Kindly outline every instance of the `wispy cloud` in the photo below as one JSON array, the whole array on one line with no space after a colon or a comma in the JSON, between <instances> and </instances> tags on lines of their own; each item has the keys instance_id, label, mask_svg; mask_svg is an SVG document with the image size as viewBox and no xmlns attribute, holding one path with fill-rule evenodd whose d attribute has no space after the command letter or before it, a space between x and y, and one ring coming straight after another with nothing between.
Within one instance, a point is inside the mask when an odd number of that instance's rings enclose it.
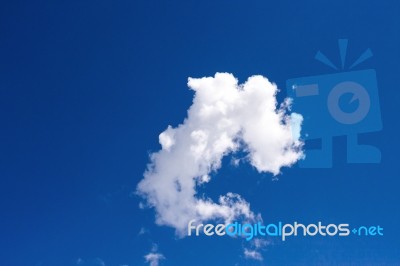
<instances>
[{"instance_id":1,"label":"wispy cloud","mask_svg":"<svg viewBox=\"0 0 400 266\"><path fill-rule=\"evenodd\" d=\"M282 167L290 166L303 156L301 148L302 144L298 139L302 117L296 113L288 114L291 102L287 100L279 106L276 99L277 87L262 76L251 76L245 84L238 85L238 81L233 75L226 73L217 73L214 77L198 78L200 79L189 78L188 85L195 93L192 105L189 109L187 118L177 127L168 126L166 130L160 134L159 141L162 147L160 151L151 154L148 168L144 174L144 179L138 184L137 192L147 200L147 205L155 207L157 214L156 222L161 225L167 225L175 228L177 233L183 235L189 220L194 219L200 222L213 219L223 219L228 222L239 217L246 219L254 219L255 215L250 209L250 204L243 199L240 195L230 192L220 196L217 203L206 197L200 198L196 197L197 188L210 180L210 173L217 170L221 167L221 161L224 156L240 150L247 152L248 156L240 161L247 161L260 172L269 172L275 175L279 174Z\"/></svg>"},{"instance_id":2,"label":"wispy cloud","mask_svg":"<svg viewBox=\"0 0 400 266\"><path fill-rule=\"evenodd\" d=\"M246 259L251 259L261 261L263 260L263 257L260 252L256 251L257 250L252 250L245 248L244 251L244 255Z\"/></svg>"},{"instance_id":3,"label":"wispy cloud","mask_svg":"<svg viewBox=\"0 0 400 266\"><path fill-rule=\"evenodd\" d=\"M251 242L251 243L254 247L254 248L258 249L262 249L268 246L268 245L272 245L272 242L268 240L259 238L254 238Z\"/></svg>"},{"instance_id":4,"label":"wispy cloud","mask_svg":"<svg viewBox=\"0 0 400 266\"><path fill-rule=\"evenodd\" d=\"M96 258L87 260L81 259L83 258L78 258L76 261L76 265L87 266L85 265L96 266L106 266L105 262L100 258Z\"/></svg>"},{"instance_id":5,"label":"wispy cloud","mask_svg":"<svg viewBox=\"0 0 400 266\"><path fill-rule=\"evenodd\" d=\"M246 259L250 259L254 260L263 261L264 259L261 252L266 250L267 246L272 245L272 241L266 239L260 238L254 238L248 243L249 245L243 249L244 256Z\"/></svg>"},{"instance_id":6,"label":"wispy cloud","mask_svg":"<svg viewBox=\"0 0 400 266\"><path fill-rule=\"evenodd\" d=\"M159 266L159 263L160 261L165 259L164 255L160 253L157 252L158 248L157 245L154 244L152 248L150 253L144 256L146 262L148 262L150 266Z\"/></svg>"},{"instance_id":7,"label":"wispy cloud","mask_svg":"<svg viewBox=\"0 0 400 266\"><path fill-rule=\"evenodd\" d=\"M145 227L141 227L138 233L138 236L140 236L148 233L149 232Z\"/></svg>"}]
</instances>

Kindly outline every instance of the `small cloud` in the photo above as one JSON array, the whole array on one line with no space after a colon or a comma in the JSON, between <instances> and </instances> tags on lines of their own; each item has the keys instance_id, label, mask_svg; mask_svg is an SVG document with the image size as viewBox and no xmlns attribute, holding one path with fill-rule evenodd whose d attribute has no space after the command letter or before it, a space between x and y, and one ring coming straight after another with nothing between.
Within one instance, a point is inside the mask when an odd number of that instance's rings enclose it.
<instances>
[{"instance_id":1,"label":"small cloud","mask_svg":"<svg viewBox=\"0 0 400 266\"><path fill-rule=\"evenodd\" d=\"M93 265L100 266L106 266L105 262L101 259L99 258L95 258L93 261Z\"/></svg>"},{"instance_id":2,"label":"small cloud","mask_svg":"<svg viewBox=\"0 0 400 266\"><path fill-rule=\"evenodd\" d=\"M153 244L152 248L150 253L144 256L146 262L149 263L150 266L159 266L160 261L166 259L164 255L158 252L157 253L158 247L156 244Z\"/></svg>"},{"instance_id":3,"label":"small cloud","mask_svg":"<svg viewBox=\"0 0 400 266\"><path fill-rule=\"evenodd\" d=\"M205 174L205 175L200 176L198 180L198 184L202 184L207 183L211 180L211 177L209 175Z\"/></svg>"},{"instance_id":4,"label":"small cloud","mask_svg":"<svg viewBox=\"0 0 400 266\"><path fill-rule=\"evenodd\" d=\"M144 202L139 202L139 207L138 205L139 209L145 209L146 208L146 204L142 203Z\"/></svg>"},{"instance_id":5,"label":"small cloud","mask_svg":"<svg viewBox=\"0 0 400 266\"><path fill-rule=\"evenodd\" d=\"M146 262L148 262L150 266L158 266L161 259L162 260L166 258L161 254L159 253L150 253L146 255L145 254L145 258Z\"/></svg>"},{"instance_id":6,"label":"small cloud","mask_svg":"<svg viewBox=\"0 0 400 266\"><path fill-rule=\"evenodd\" d=\"M238 167L240 163L241 159L233 157L232 157L231 161L231 165L232 165L236 167Z\"/></svg>"},{"instance_id":7,"label":"small cloud","mask_svg":"<svg viewBox=\"0 0 400 266\"><path fill-rule=\"evenodd\" d=\"M244 250L244 255L246 259L251 259L261 261L263 261L263 257L260 252L259 252L255 250L251 250L246 248Z\"/></svg>"},{"instance_id":8,"label":"small cloud","mask_svg":"<svg viewBox=\"0 0 400 266\"><path fill-rule=\"evenodd\" d=\"M260 238L254 238L249 242L249 246L248 248L244 248L244 255L246 259L250 259L259 261L263 261L263 257L261 253L261 251L266 250L266 247L273 244L272 241L266 239Z\"/></svg>"},{"instance_id":9,"label":"small cloud","mask_svg":"<svg viewBox=\"0 0 400 266\"><path fill-rule=\"evenodd\" d=\"M256 249L260 249L264 248L269 245L271 244L271 242L265 239L258 238L254 238L252 242L252 244Z\"/></svg>"},{"instance_id":10,"label":"small cloud","mask_svg":"<svg viewBox=\"0 0 400 266\"><path fill-rule=\"evenodd\" d=\"M89 266L106 266L105 262L100 258L96 258L87 260L81 259L83 258L78 258L76 261L76 265Z\"/></svg>"},{"instance_id":11,"label":"small cloud","mask_svg":"<svg viewBox=\"0 0 400 266\"><path fill-rule=\"evenodd\" d=\"M148 233L149 232L146 228L142 227L141 227L138 233L138 236L140 236Z\"/></svg>"}]
</instances>

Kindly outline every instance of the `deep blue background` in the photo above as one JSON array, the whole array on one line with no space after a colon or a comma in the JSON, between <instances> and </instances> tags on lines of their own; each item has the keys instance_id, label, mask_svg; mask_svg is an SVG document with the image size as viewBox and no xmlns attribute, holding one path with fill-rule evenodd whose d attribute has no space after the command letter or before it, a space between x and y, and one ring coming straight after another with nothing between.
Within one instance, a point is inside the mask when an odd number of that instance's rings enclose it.
<instances>
[{"instance_id":1,"label":"deep blue background","mask_svg":"<svg viewBox=\"0 0 400 266\"><path fill-rule=\"evenodd\" d=\"M144 265L144 256L155 242L166 258L162 265L283 265L310 265L330 262L334 265L352 262L357 265L400 264L400 246L398 225L400 221L398 158L399 143L398 126L400 39L400 2L396 1L306 1L32 1L1 1L0 11L0 265L75 265L80 257L88 266L100 258L108 265ZM149 152L159 150L158 134L170 124L175 126L184 120L193 95L186 87L187 77L201 77L219 72L232 72L242 83L252 74L264 74L282 89L278 99L285 97L285 81L290 78L331 73L335 72L312 58L320 48L335 63L339 62L337 38L349 38L348 60L352 62L367 48L371 48L375 56L356 69L374 68L377 73L384 130L361 137L382 150L382 163L378 165L349 165L345 163L345 138L335 138L335 167L331 169L284 169L279 181L272 181L270 175L260 175L248 165L236 169L229 165L229 160L208 186L208 193L213 197L231 191L241 194L266 221L347 222L356 225L382 225L386 234L379 238L297 238L283 243L277 240L263 252L264 262L244 260L242 240L226 238L194 238L176 239L171 228L154 226L154 211L138 209L139 198L132 194L146 167ZM137 235L142 226L150 232L143 235Z\"/></svg>"}]
</instances>

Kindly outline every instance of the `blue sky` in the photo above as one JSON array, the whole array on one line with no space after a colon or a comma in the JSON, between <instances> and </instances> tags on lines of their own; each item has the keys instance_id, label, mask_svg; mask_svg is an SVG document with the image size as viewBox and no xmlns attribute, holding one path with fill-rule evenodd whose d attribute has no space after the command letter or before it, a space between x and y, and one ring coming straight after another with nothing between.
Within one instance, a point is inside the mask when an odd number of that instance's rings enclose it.
<instances>
[{"instance_id":1,"label":"blue sky","mask_svg":"<svg viewBox=\"0 0 400 266\"><path fill-rule=\"evenodd\" d=\"M393 1L362 3L358 1L303 1L251 1L244 3L228 1L185 1L177 2L147 1L47 1L33 2L16 0L2 3L0 13L0 258L2 265L148 265L144 257L157 245L157 252L165 257L159 265L312 265L353 263L357 265L400 264L399 246L400 199L397 154L399 147L397 119L400 48L400 3ZM223 166L203 190L214 199L230 190L239 193L250 203L254 212L262 214L265 221L347 223L358 225L380 225L384 227L385 236L372 238L294 238L284 243L277 240L260 251L264 259L260 261L246 258L243 250L249 246L243 240L226 237L176 238L173 228L155 225L155 210L138 208L142 199L133 193L146 168L149 154L160 149L157 136L169 125L176 126L184 120L194 94L186 86L188 77L212 76L217 72L231 72L243 83L251 75L260 74L275 82L281 90L277 96L280 101L285 97L286 80L298 77L335 73L335 71L315 60L314 54L321 49L336 65L340 62L337 39L349 39L348 60L352 62L368 47L375 55L356 69L376 69L382 117L383 131L361 135L360 141L378 146L383 156L380 164L346 164L345 137L334 138L334 168L324 169L283 168L278 181L272 181L272 174L260 174L248 164L233 168L229 158L223 159Z\"/></svg>"}]
</instances>

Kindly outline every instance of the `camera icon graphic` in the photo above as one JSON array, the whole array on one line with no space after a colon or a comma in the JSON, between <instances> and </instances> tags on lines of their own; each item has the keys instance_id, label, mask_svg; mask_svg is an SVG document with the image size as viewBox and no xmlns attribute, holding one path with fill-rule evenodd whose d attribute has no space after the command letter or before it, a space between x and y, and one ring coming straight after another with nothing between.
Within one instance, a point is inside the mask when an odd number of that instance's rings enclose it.
<instances>
[{"instance_id":1,"label":"camera icon graphic","mask_svg":"<svg viewBox=\"0 0 400 266\"><path fill-rule=\"evenodd\" d=\"M382 125L378 91L375 69L352 71L351 69L373 56L369 48L350 66L348 71L330 74L296 78L287 80L286 85L288 96L293 99L293 111L303 115L302 137L305 141L318 140L320 144L319 148L309 149L306 144L305 159L299 162L299 168L332 168L333 136L347 136L347 163L381 163L381 154L379 149L370 145L358 144L358 134L363 133L376 132L382 130ZM344 39L339 39L339 47L343 71L344 67L348 41ZM314 58L338 71L338 68L319 50Z\"/></svg>"}]
</instances>

